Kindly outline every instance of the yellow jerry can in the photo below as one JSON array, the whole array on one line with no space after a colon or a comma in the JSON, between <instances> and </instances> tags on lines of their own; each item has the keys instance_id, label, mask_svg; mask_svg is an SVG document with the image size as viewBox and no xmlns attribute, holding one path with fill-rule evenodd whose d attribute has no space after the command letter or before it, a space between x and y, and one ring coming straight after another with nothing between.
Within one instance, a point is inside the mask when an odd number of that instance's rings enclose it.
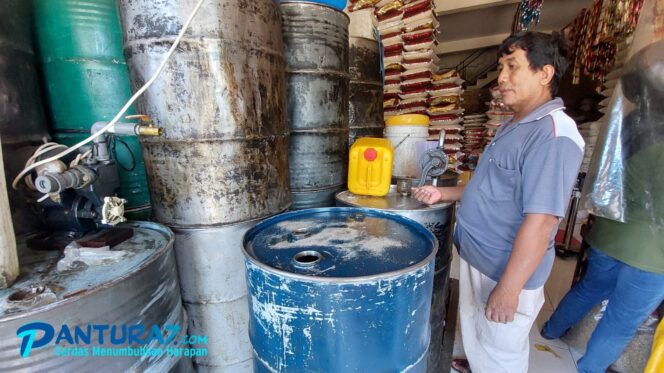
<instances>
[{"instance_id":1,"label":"yellow jerry can","mask_svg":"<svg viewBox=\"0 0 664 373\"><path fill-rule=\"evenodd\" d=\"M392 144L388 139L364 137L357 140L352 146L350 150L349 162L348 185L349 191L354 194L372 196L385 196L389 191L391 181L394 149Z\"/></svg>"}]
</instances>

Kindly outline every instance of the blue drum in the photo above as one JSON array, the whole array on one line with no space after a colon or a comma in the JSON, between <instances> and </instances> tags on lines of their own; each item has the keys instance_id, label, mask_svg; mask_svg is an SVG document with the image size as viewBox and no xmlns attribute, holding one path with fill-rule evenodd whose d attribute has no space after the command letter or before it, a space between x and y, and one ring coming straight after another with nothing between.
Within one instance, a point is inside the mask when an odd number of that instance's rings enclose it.
<instances>
[{"instance_id":1,"label":"blue drum","mask_svg":"<svg viewBox=\"0 0 664 373\"><path fill-rule=\"evenodd\" d=\"M337 9L341 11L342 11L346 8L347 2L346 0L308 0L304 1L296 1L305 3L307 2L311 3L315 3L329 6ZM293 0L283 0L279 2L282 3L294 2Z\"/></svg>"},{"instance_id":2,"label":"blue drum","mask_svg":"<svg viewBox=\"0 0 664 373\"><path fill-rule=\"evenodd\" d=\"M356 208L323 208L289 212L263 221L247 232L243 241L250 306L249 337L254 348L255 372L426 372L430 335L429 322L437 241L433 234L417 222L397 215L380 211Z\"/></svg>"}]
</instances>

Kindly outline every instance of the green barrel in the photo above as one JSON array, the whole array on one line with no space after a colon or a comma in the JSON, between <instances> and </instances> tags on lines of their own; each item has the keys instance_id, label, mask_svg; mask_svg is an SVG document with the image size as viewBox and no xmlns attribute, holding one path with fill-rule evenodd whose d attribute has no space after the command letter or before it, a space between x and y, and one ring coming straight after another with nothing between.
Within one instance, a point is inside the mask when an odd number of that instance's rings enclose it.
<instances>
[{"instance_id":1,"label":"green barrel","mask_svg":"<svg viewBox=\"0 0 664 373\"><path fill-rule=\"evenodd\" d=\"M122 49L122 35L115 0L34 0L35 36L49 107L52 135L57 141L66 145L72 145L88 136L93 122L111 120L131 95L128 72ZM136 137L124 136L115 141L115 153L117 157L120 182L119 195L127 200L128 218L142 220L150 216L150 199L140 143ZM126 115L135 113L130 109Z\"/></svg>"}]
</instances>

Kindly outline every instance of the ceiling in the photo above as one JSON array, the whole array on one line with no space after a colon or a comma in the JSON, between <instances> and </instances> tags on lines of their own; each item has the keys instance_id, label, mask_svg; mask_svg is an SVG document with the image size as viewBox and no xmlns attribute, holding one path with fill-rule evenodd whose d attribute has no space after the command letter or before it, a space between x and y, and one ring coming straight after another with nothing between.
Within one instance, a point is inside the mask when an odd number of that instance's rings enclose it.
<instances>
[{"instance_id":1,"label":"ceiling","mask_svg":"<svg viewBox=\"0 0 664 373\"><path fill-rule=\"evenodd\" d=\"M439 45L435 48L438 55L498 45L510 34L513 20L520 0L434 0L441 33L438 37ZM548 32L561 29L572 21L582 8L590 6L593 0L543 0L542 14L540 23L530 30Z\"/></svg>"}]
</instances>

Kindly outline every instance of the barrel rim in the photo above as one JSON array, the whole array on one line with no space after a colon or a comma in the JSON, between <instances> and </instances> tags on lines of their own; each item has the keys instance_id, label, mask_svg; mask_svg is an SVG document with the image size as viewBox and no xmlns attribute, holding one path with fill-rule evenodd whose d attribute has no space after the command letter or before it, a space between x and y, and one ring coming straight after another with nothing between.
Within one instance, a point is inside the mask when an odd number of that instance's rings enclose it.
<instances>
[{"instance_id":1,"label":"barrel rim","mask_svg":"<svg viewBox=\"0 0 664 373\"><path fill-rule=\"evenodd\" d=\"M168 253L168 251L173 249L175 238L174 233L165 225L153 222L139 221L131 221L120 226L128 226L137 227L145 229L152 229L161 233L167 238L166 242L160 249L150 256L135 269L120 276L106 283L97 286L93 288L86 288L80 293L67 298L22 312L13 313L5 316L0 316L0 323L9 322L51 311L65 305L79 301L83 298L97 295L101 292L118 285L125 281L130 277L144 270L158 260Z\"/></svg>"},{"instance_id":2,"label":"barrel rim","mask_svg":"<svg viewBox=\"0 0 664 373\"><path fill-rule=\"evenodd\" d=\"M350 24L350 17L346 13L339 9L328 4L321 3L311 0L312 1L302 0L291 0L287 1L281 1L279 5L280 7L283 5L297 5L299 4L311 6L319 6L324 8L328 8L344 16L344 17Z\"/></svg>"},{"instance_id":3,"label":"barrel rim","mask_svg":"<svg viewBox=\"0 0 664 373\"><path fill-rule=\"evenodd\" d=\"M385 119L385 128L394 127L420 127L429 126L430 120L427 115L417 114L402 114L398 115L395 115Z\"/></svg>"},{"instance_id":4,"label":"barrel rim","mask_svg":"<svg viewBox=\"0 0 664 373\"><path fill-rule=\"evenodd\" d=\"M429 205L425 208L419 209L412 209L400 210L388 208L388 209L364 206L347 201L340 198L340 195L346 193L353 194L348 190L344 190L335 194L335 201L342 203L348 204L349 206L369 209L388 212L396 211L403 212L426 212L437 211L448 208L453 206L454 202L443 202L433 205ZM391 192L396 191L396 186L391 183L390 188L388 193Z\"/></svg>"},{"instance_id":5,"label":"barrel rim","mask_svg":"<svg viewBox=\"0 0 664 373\"><path fill-rule=\"evenodd\" d=\"M174 226L169 225L168 228L176 234L181 234L189 232L200 232L205 231L224 230L231 227L242 225L255 225L262 221L281 214L287 211L290 207L290 205L285 208L274 214L269 215L255 218L248 219L240 221L228 223L207 225L192 225L184 226L172 225Z\"/></svg>"},{"instance_id":6,"label":"barrel rim","mask_svg":"<svg viewBox=\"0 0 664 373\"><path fill-rule=\"evenodd\" d=\"M369 282L397 277L405 274L412 273L431 264L435 263L435 259L439 246L438 240L435 235L420 223L412 219L390 212L366 208L348 207L326 207L324 208L315 208L292 211L277 215L260 222L245 233L242 240L242 252L245 257L245 263L249 262L270 273L277 274L284 277L301 281L312 282L317 283L352 284ZM303 215L309 215L332 211L337 211L350 213L359 212L371 217L381 217L409 225L417 230L419 234L428 240L433 244L433 248L430 254L422 260L418 262L398 270L371 275L348 277L319 277L293 273L278 269L261 262L250 254L246 248L251 238L264 228L291 217Z\"/></svg>"}]
</instances>

